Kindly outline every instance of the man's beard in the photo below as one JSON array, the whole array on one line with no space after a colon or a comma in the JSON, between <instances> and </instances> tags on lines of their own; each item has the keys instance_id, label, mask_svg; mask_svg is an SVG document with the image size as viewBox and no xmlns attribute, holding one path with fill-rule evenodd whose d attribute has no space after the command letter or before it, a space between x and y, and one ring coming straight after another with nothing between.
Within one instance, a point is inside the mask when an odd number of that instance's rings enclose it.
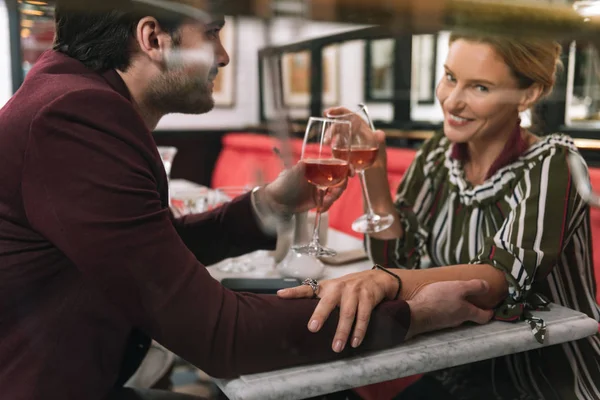
<instances>
[{"instance_id":1,"label":"man's beard","mask_svg":"<svg viewBox=\"0 0 600 400\"><path fill-rule=\"evenodd\" d=\"M163 115L172 113L195 114L201 114L206 113L212 110L214 106L214 102L212 91L209 87L209 82L206 77L196 76L193 77L188 75L182 70L170 70L156 78L148 85L148 91L146 95L146 104L153 110Z\"/></svg>"}]
</instances>

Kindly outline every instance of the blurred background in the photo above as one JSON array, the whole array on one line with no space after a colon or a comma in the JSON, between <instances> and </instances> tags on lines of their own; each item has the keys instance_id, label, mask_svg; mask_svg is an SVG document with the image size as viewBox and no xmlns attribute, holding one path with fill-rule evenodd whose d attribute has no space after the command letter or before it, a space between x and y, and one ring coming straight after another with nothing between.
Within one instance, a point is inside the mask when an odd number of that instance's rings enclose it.
<instances>
[{"instance_id":1,"label":"blurred background","mask_svg":"<svg viewBox=\"0 0 600 400\"><path fill-rule=\"evenodd\" d=\"M173 166L172 177L183 178L209 186L223 135L234 132L269 133L267 123L275 118L275 101L287 109L292 133L301 133L309 116L319 114L330 105L352 105L362 102L367 104L378 128L386 129L390 146L415 148L441 125L442 115L434 95L436 83L441 78L447 47L448 32L442 31L425 35L396 35L373 26L335 22L321 22L302 18L306 2L294 0L281 1L278 14L268 21L252 17L227 17L227 23L222 33L222 40L231 57L231 64L220 72L215 89L216 108L207 115L169 115L161 121L155 132L157 144L177 146L180 150ZM599 61L597 49L588 42L565 40L564 45L564 67L553 95L535 109L522 116L523 125L530 127L540 135L561 130L580 140L578 144L590 165L598 164L600 147L595 141L600 123ZM41 53L51 47L53 38L53 5L51 1L27 0L1 0L0 5L0 107L9 100ZM600 16L600 1L575 2L573 6L581 15ZM281 89L276 100L270 86L269 66L278 65L276 73L280 80ZM550 1L538 0L538 3L558 3Z\"/></svg>"},{"instance_id":2,"label":"blurred background","mask_svg":"<svg viewBox=\"0 0 600 400\"><path fill-rule=\"evenodd\" d=\"M449 32L441 31L425 34L408 34L372 25L317 21L304 18L307 2L299 0L275 1L278 6L273 18L267 20L249 16L227 16L221 39L231 58L231 63L219 73L214 89L216 105L214 110L204 115L169 115L162 120L154 133L158 146L172 146L178 149L170 174L172 179L181 179L209 187L246 184L271 177L268 169L279 173L279 160L272 153L272 130L282 106L288 119L285 130L301 139L308 117L322 114L327 107L338 105L353 107L360 102L367 105L377 128L386 130L389 149L411 150L399 164L397 174L391 176L397 184L418 147L441 126L443 115L435 97L435 87L444 74L443 63L447 53ZM564 38L563 65L553 94L522 116L522 125L539 135L561 132L571 135L590 166L600 167L600 58L596 46L589 41ZM54 35L53 2L38 0L0 0L0 108L4 105L17 90L41 53L51 48ZM172 380L176 390L210 397L218 394L209 377L177 358ZM590 21L600 16L600 1L537 0L526 2L542 5L551 3L562 4ZM349 230L349 224L345 221L334 228ZM505 3L526 3L514 0Z\"/></svg>"}]
</instances>

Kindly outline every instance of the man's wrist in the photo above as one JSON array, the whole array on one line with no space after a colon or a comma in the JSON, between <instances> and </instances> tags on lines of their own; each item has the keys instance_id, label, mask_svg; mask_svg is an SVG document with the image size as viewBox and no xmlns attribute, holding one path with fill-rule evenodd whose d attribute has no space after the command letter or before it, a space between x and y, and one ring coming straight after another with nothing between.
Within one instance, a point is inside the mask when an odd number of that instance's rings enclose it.
<instances>
[{"instance_id":1,"label":"man's wrist","mask_svg":"<svg viewBox=\"0 0 600 400\"><path fill-rule=\"evenodd\" d=\"M264 186L260 187L259 194L261 200L270 213L275 215L281 219L291 219L293 212L290 208L284 205L280 204L275 200L270 192L269 184Z\"/></svg>"},{"instance_id":2,"label":"man's wrist","mask_svg":"<svg viewBox=\"0 0 600 400\"><path fill-rule=\"evenodd\" d=\"M430 308L427 305L420 301L409 300L407 303L409 305L411 318L410 321L410 326L405 338L408 339L425 332L431 330L428 328L431 324L430 318L431 312Z\"/></svg>"},{"instance_id":3,"label":"man's wrist","mask_svg":"<svg viewBox=\"0 0 600 400\"><path fill-rule=\"evenodd\" d=\"M266 232L270 234L276 234L279 226L289 224L294 214L287 213L283 210L278 210L272 199L267 195L265 186L258 186L253 189L251 195L251 200L254 212L261 225Z\"/></svg>"}]
</instances>

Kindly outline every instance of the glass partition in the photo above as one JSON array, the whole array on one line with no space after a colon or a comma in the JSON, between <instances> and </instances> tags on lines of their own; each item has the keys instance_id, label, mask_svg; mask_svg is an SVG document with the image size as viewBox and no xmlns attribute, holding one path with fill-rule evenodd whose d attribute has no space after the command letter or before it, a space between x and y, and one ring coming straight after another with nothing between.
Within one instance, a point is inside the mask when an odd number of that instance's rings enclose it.
<instances>
[{"instance_id":1,"label":"glass partition","mask_svg":"<svg viewBox=\"0 0 600 400\"><path fill-rule=\"evenodd\" d=\"M25 76L43 52L51 48L54 38L54 7L53 2L27 0L19 1L20 25L21 27L20 32L23 75Z\"/></svg>"}]
</instances>

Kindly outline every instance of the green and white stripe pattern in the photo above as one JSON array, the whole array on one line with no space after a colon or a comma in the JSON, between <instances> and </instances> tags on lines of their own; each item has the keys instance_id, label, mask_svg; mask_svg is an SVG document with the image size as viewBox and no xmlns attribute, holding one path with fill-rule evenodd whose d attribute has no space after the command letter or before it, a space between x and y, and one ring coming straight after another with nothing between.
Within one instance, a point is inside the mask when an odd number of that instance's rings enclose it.
<instances>
[{"instance_id":1,"label":"green and white stripe pattern","mask_svg":"<svg viewBox=\"0 0 600 400\"><path fill-rule=\"evenodd\" d=\"M509 321L522 319L539 293L554 302L585 313L596 320L600 320L600 309L595 300L596 284L593 271L589 208L577 193L572 183L566 156L571 152L579 154L570 137L558 134L546 136L533 145L514 162L501 168L482 184L473 186L465 178L461 161L452 158L452 145L441 132L423 145L405 176L397 192L396 205L406 233L403 240L382 241L366 237L366 247L373 262L397 268L421 268L421 258L427 255L431 260L430 267L463 264L487 263L505 272L509 286L507 300L496 309L496 318ZM598 334L587 339L433 373L458 399L600 399L600 338Z\"/></svg>"}]
</instances>

